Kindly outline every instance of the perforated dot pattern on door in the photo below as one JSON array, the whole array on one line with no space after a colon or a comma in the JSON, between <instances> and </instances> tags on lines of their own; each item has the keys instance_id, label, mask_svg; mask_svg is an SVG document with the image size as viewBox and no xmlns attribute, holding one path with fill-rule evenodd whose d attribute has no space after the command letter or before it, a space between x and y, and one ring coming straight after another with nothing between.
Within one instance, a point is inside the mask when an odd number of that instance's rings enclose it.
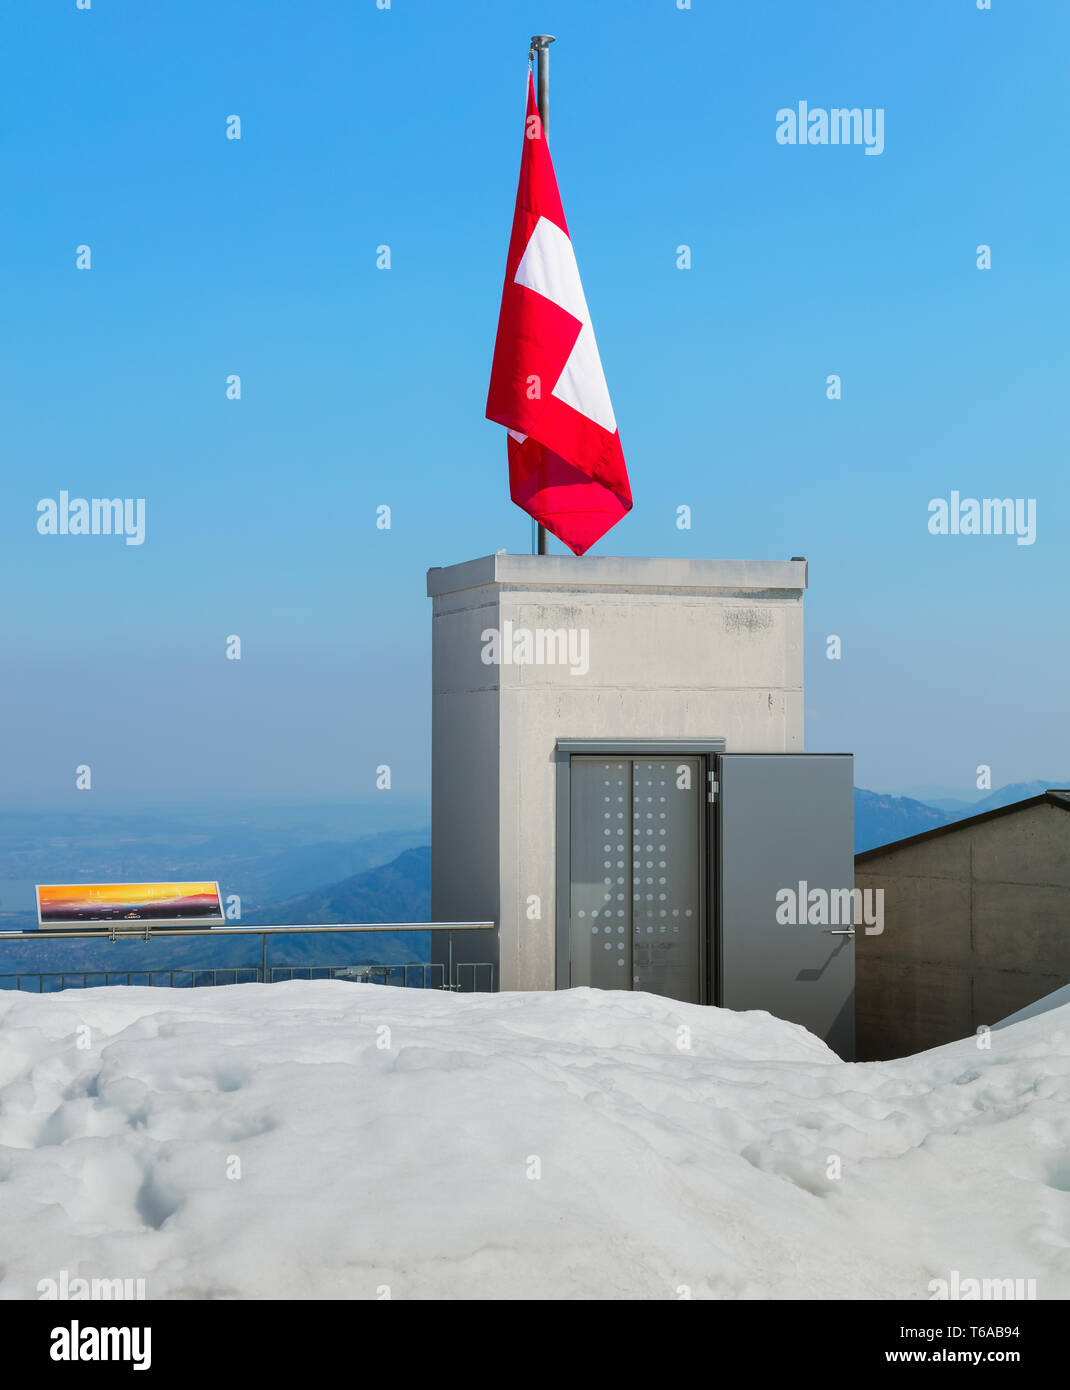
<instances>
[{"instance_id":1,"label":"perforated dot pattern on door","mask_svg":"<svg viewBox=\"0 0 1070 1390\"><path fill-rule=\"evenodd\" d=\"M599 758L573 757L571 766L570 847L570 932L572 984L607 989L640 989L691 1002L701 1001L701 933L703 929L703 776L700 758Z\"/></svg>"}]
</instances>

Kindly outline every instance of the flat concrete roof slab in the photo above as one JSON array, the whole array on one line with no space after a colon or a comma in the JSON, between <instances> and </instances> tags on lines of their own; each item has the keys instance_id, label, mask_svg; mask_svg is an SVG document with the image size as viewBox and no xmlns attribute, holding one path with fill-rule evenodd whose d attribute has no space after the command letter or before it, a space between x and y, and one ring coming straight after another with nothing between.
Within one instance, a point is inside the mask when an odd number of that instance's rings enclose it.
<instances>
[{"instance_id":1,"label":"flat concrete roof slab","mask_svg":"<svg viewBox=\"0 0 1070 1390\"><path fill-rule=\"evenodd\" d=\"M559 587L573 590L608 589L772 591L802 592L807 586L807 564L806 560L772 561L597 556L587 557L497 553L445 567L431 568L427 573L427 595L432 597L493 584L543 589Z\"/></svg>"}]
</instances>

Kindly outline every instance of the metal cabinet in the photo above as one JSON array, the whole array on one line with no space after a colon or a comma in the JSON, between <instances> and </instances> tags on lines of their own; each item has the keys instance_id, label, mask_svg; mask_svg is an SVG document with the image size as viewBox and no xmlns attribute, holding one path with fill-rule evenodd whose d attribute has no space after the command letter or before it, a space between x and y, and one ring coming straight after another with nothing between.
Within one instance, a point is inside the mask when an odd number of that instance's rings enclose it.
<instances>
[{"instance_id":1,"label":"metal cabinet","mask_svg":"<svg viewBox=\"0 0 1070 1390\"><path fill-rule=\"evenodd\" d=\"M715 745L673 741L644 744L559 744L558 877L558 985L647 991L691 1003L711 1003L738 1010L759 1009L804 1025L847 1060L854 1056L853 773L851 755L727 753Z\"/></svg>"}]
</instances>

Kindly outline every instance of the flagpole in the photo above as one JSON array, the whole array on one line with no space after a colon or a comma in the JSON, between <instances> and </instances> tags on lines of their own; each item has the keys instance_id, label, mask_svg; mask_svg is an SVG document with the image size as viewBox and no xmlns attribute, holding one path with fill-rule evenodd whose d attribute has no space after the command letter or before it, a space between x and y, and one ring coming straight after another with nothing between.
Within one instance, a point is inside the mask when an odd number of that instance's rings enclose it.
<instances>
[{"instance_id":1,"label":"flagpole","mask_svg":"<svg viewBox=\"0 0 1070 1390\"><path fill-rule=\"evenodd\" d=\"M537 57L537 71L536 80L537 102L543 138L548 141L549 125L549 45L555 41L555 37L547 34L531 36L529 58ZM536 547L534 553L544 555L548 553L548 534L545 527L537 525L533 539Z\"/></svg>"}]
</instances>

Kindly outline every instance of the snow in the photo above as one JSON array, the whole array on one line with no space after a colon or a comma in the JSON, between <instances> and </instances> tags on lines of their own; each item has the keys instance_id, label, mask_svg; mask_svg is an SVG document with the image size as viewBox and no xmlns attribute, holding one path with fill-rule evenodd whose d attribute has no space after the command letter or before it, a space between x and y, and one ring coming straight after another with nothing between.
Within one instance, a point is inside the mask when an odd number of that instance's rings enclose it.
<instances>
[{"instance_id":1,"label":"snow","mask_svg":"<svg viewBox=\"0 0 1070 1390\"><path fill-rule=\"evenodd\" d=\"M1070 1003L1070 983L1044 996L992 1026L997 1029L1034 1017L1047 1011Z\"/></svg>"},{"instance_id":2,"label":"snow","mask_svg":"<svg viewBox=\"0 0 1070 1390\"><path fill-rule=\"evenodd\" d=\"M1041 1300L1070 1296L1070 1005L989 1034L987 1051L970 1039L898 1062L846 1065L805 1030L766 1015L696 1007L641 993L587 991L466 996L329 981L183 990L114 987L40 995L0 993L0 1296L34 1298L43 1278L145 1278L147 1297L539 1298L928 1298L932 1278L1035 1278ZM830 1177L830 1155L842 1162L842 1177Z\"/></svg>"}]
</instances>

